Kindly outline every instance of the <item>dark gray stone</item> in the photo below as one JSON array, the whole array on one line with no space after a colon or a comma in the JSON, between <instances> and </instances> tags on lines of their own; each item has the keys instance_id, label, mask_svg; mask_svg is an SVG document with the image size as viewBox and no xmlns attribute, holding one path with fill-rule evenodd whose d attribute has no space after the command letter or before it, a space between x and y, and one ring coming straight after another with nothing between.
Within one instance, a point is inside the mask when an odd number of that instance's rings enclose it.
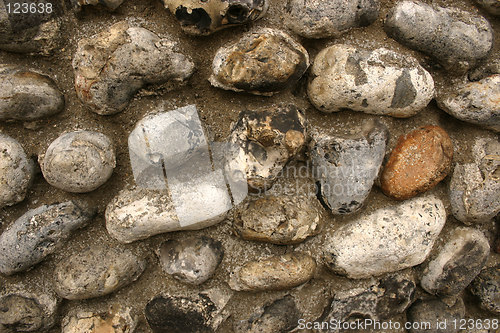
<instances>
[{"instance_id":1,"label":"dark gray stone","mask_svg":"<svg viewBox=\"0 0 500 333\"><path fill-rule=\"evenodd\" d=\"M416 301L409 309L407 313L407 320L413 323L417 323L422 327L419 329L410 329L409 333L451 333L458 332L459 325L456 326L452 324L454 320L458 323L465 316L465 307L461 298L458 298L451 307L439 299L425 300ZM429 323L431 326L424 329L421 324L424 323ZM446 322L446 327L445 329L442 323L438 328L438 322L441 323Z\"/></svg>"},{"instance_id":2,"label":"dark gray stone","mask_svg":"<svg viewBox=\"0 0 500 333\"><path fill-rule=\"evenodd\" d=\"M481 307L484 309L496 314L500 313L500 265L497 266L486 268L473 280L470 286L471 292L479 298Z\"/></svg>"}]
</instances>

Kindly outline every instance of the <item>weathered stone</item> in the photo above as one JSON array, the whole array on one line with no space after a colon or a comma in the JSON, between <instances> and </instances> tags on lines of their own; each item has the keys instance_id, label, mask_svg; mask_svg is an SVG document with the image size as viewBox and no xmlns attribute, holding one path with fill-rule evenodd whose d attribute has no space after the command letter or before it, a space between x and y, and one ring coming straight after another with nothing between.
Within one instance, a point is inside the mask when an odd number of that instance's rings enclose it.
<instances>
[{"instance_id":1,"label":"weathered stone","mask_svg":"<svg viewBox=\"0 0 500 333\"><path fill-rule=\"evenodd\" d=\"M496 16L500 16L500 5L499 1L495 0L475 0L476 3L483 8L489 13Z\"/></svg>"},{"instance_id":2,"label":"weathered stone","mask_svg":"<svg viewBox=\"0 0 500 333\"><path fill-rule=\"evenodd\" d=\"M259 95L265 95L269 96L277 92L295 84L305 72L309 66L309 57L307 51L287 34L279 30L264 28L257 31L249 33L234 43L219 49L214 58L212 66L212 74L209 80L213 86L220 88L239 92L243 91Z\"/></svg>"},{"instance_id":3,"label":"weathered stone","mask_svg":"<svg viewBox=\"0 0 500 333\"><path fill-rule=\"evenodd\" d=\"M39 161L43 175L47 182L53 186L68 192L81 193L93 191L105 183L110 177L116 165L116 160L114 148L111 141L108 137L101 133L89 131L77 131L73 132L64 133L51 143L47 149L46 153L39 156Z\"/></svg>"},{"instance_id":4,"label":"weathered stone","mask_svg":"<svg viewBox=\"0 0 500 333\"><path fill-rule=\"evenodd\" d=\"M459 293L468 286L473 279L479 274L487 259L489 254L490 248L488 241L482 232L478 230L470 228L457 228L451 232L447 241L440 249L437 255L429 261L425 268L421 281L422 287L428 292L432 294L445 295L455 295Z\"/></svg>"},{"instance_id":5,"label":"weathered stone","mask_svg":"<svg viewBox=\"0 0 500 333\"><path fill-rule=\"evenodd\" d=\"M457 298L454 304L450 306L439 299L423 300L416 301L409 309L407 313L407 318L410 323L415 323L415 328L408 329L408 332L415 333L422 333L426 332L439 333L451 333L458 332L460 326L458 324L465 314L465 307L461 298ZM446 322L446 328L442 324L438 328L438 323ZM421 324L426 323L425 325L431 325L426 327ZM455 321L458 325L452 325Z\"/></svg>"},{"instance_id":6,"label":"weathered stone","mask_svg":"<svg viewBox=\"0 0 500 333\"><path fill-rule=\"evenodd\" d=\"M72 232L87 225L94 214L94 210L85 207L73 201L70 201L59 204L49 205L44 205L28 211L13 223L7 227L5 231L0 235L0 273L8 275L13 274L27 269L40 262L49 255L59 250L71 236Z\"/></svg>"},{"instance_id":7,"label":"weathered stone","mask_svg":"<svg viewBox=\"0 0 500 333\"><path fill-rule=\"evenodd\" d=\"M493 31L487 20L480 16L455 8L446 8L428 5L418 1L401 1L392 8L386 18L384 28L388 35L402 44L431 56L447 68L456 70L472 68L479 59L486 57L492 47L493 37Z\"/></svg>"},{"instance_id":8,"label":"weathered stone","mask_svg":"<svg viewBox=\"0 0 500 333\"><path fill-rule=\"evenodd\" d=\"M168 39L162 38L147 30L139 27L130 27L127 22L123 21L113 25L109 29L89 38L81 39L78 43L78 47L73 60L73 66L75 73L75 85L78 98L95 112L102 115L108 115L118 113L126 108L131 98L143 87L148 84L160 84L172 81L183 81L190 77L194 70L194 64L184 55L175 51L175 43Z\"/></svg>"},{"instance_id":9,"label":"weathered stone","mask_svg":"<svg viewBox=\"0 0 500 333\"><path fill-rule=\"evenodd\" d=\"M474 163L462 164L456 164L454 171L449 187L450 203L454 217L466 224L488 221L495 217L500 211L500 161L498 157L500 154L500 142L497 140L477 139L473 148Z\"/></svg>"},{"instance_id":10,"label":"weathered stone","mask_svg":"<svg viewBox=\"0 0 500 333\"><path fill-rule=\"evenodd\" d=\"M96 313L80 311L73 315L68 315L62 320L61 327L61 332L64 333L134 333L137 325L137 317L131 315L131 308L122 308L119 306L115 306L105 313Z\"/></svg>"},{"instance_id":11,"label":"weathered stone","mask_svg":"<svg viewBox=\"0 0 500 333\"><path fill-rule=\"evenodd\" d=\"M320 38L337 37L353 28L358 27L367 26L373 23L378 17L380 6L379 0L360 0L356 1L338 0L329 1L311 0L288 0L285 10L285 23L291 30L297 34L307 38Z\"/></svg>"},{"instance_id":12,"label":"weathered stone","mask_svg":"<svg viewBox=\"0 0 500 333\"><path fill-rule=\"evenodd\" d=\"M334 137L322 135L314 138L314 144L311 150L311 159L315 177L319 185L319 192L324 202L331 210L333 214L349 214L360 210L369 194L375 180L379 173L385 154L385 149L388 138L388 132L385 126L377 122L368 121L364 124L359 133L350 137Z\"/></svg>"},{"instance_id":13,"label":"weathered stone","mask_svg":"<svg viewBox=\"0 0 500 333\"><path fill-rule=\"evenodd\" d=\"M400 270L420 264L426 259L446 220L446 213L443 203L437 198L432 196L415 198L398 205L380 209L375 212L343 225L334 232L325 243L325 260L329 268L336 273L355 279L366 278Z\"/></svg>"},{"instance_id":14,"label":"weathered stone","mask_svg":"<svg viewBox=\"0 0 500 333\"><path fill-rule=\"evenodd\" d=\"M58 264L54 271L55 290L60 297L72 300L85 299L97 297L109 294L133 282L141 275L145 268L146 264L145 260L137 256L130 251L121 249L115 247L111 248L103 246L95 246L74 254Z\"/></svg>"},{"instance_id":15,"label":"weathered stone","mask_svg":"<svg viewBox=\"0 0 500 333\"><path fill-rule=\"evenodd\" d=\"M401 55L387 49L382 48L370 51L343 44L337 44L322 50L316 57L311 72L312 76L308 88L308 95L312 104L322 112L335 112L347 109L364 112L369 114L386 115L402 118L410 117L416 114L426 106L434 96L434 82L431 76L414 58Z\"/></svg>"},{"instance_id":16,"label":"weathered stone","mask_svg":"<svg viewBox=\"0 0 500 333\"><path fill-rule=\"evenodd\" d=\"M305 253L298 252L288 253L289 254L280 255L254 261L249 261L232 273L229 283L231 289L239 291L251 291L278 290L289 289L300 285L308 281L313 277L316 268L316 264L313 258Z\"/></svg>"},{"instance_id":17,"label":"weathered stone","mask_svg":"<svg viewBox=\"0 0 500 333\"><path fill-rule=\"evenodd\" d=\"M457 119L479 125L492 130L496 132L500 132L500 73L483 79L478 82L472 82L457 88L451 93L445 94L438 96L437 101L439 107Z\"/></svg>"},{"instance_id":18,"label":"weathered stone","mask_svg":"<svg viewBox=\"0 0 500 333\"><path fill-rule=\"evenodd\" d=\"M473 294L479 298L481 307L493 313L500 313L500 265L497 266L486 268L472 281L470 290Z\"/></svg>"},{"instance_id":19,"label":"weathered stone","mask_svg":"<svg viewBox=\"0 0 500 333\"><path fill-rule=\"evenodd\" d=\"M231 164L238 164L232 169L245 171L250 192L258 192L270 188L276 180L286 163L304 149L306 140L306 120L303 112L292 105L280 105L253 111L245 111L241 112L237 121L232 127L230 143L238 148Z\"/></svg>"},{"instance_id":20,"label":"weathered stone","mask_svg":"<svg viewBox=\"0 0 500 333\"><path fill-rule=\"evenodd\" d=\"M60 91L53 80L44 75L14 67L0 65L0 120L34 120L52 115L61 112L64 108L64 96Z\"/></svg>"},{"instance_id":21,"label":"weathered stone","mask_svg":"<svg viewBox=\"0 0 500 333\"><path fill-rule=\"evenodd\" d=\"M16 140L4 134L0 133L0 208L13 205L24 200L34 175L34 163L28 159L24 150L20 143Z\"/></svg>"},{"instance_id":22,"label":"weathered stone","mask_svg":"<svg viewBox=\"0 0 500 333\"><path fill-rule=\"evenodd\" d=\"M300 313L296 306L294 298L289 295L276 300L270 304L266 305L251 315L248 319L235 322L233 328L235 333L250 333L269 332L284 333L288 332L297 326L298 322L301 317Z\"/></svg>"},{"instance_id":23,"label":"weathered stone","mask_svg":"<svg viewBox=\"0 0 500 333\"><path fill-rule=\"evenodd\" d=\"M169 240L161 244L157 254L162 268L167 274L171 274L175 278L183 282L195 285L201 284L207 280L214 274L216 269L221 262L223 257L224 251L220 242L208 237L203 236L201 237L193 237L180 240Z\"/></svg>"},{"instance_id":24,"label":"weathered stone","mask_svg":"<svg viewBox=\"0 0 500 333\"><path fill-rule=\"evenodd\" d=\"M450 170L453 156L453 145L451 140L447 133L440 127L436 126L424 126L400 137L396 146L391 153L381 175L381 188L386 195L398 200L403 200L411 198L432 188L445 178Z\"/></svg>"},{"instance_id":25,"label":"weathered stone","mask_svg":"<svg viewBox=\"0 0 500 333\"><path fill-rule=\"evenodd\" d=\"M265 15L269 5L268 0L205 0L201 1L197 0L162 0L165 7L176 17L185 33L192 35L208 35L218 30L251 22L259 19Z\"/></svg>"}]
</instances>

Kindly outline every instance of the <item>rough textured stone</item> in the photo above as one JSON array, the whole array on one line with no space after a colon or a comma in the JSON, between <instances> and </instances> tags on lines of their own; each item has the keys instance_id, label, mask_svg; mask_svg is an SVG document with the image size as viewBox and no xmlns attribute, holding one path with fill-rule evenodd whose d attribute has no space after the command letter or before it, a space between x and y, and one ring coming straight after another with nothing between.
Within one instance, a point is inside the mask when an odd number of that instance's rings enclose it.
<instances>
[{"instance_id":1,"label":"rough textured stone","mask_svg":"<svg viewBox=\"0 0 500 333\"><path fill-rule=\"evenodd\" d=\"M426 259L446 220L446 214L442 201L432 196L415 198L394 206L379 209L373 213L359 218L338 228L326 241L324 253L327 265L336 273L355 279L365 278L399 270L420 264Z\"/></svg>"},{"instance_id":2,"label":"rough textured stone","mask_svg":"<svg viewBox=\"0 0 500 333\"><path fill-rule=\"evenodd\" d=\"M458 323L465 316L465 307L461 298L458 298L453 305L450 306L439 299L423 300L416 301L409 309L407 313L407 318L409 322L418 323L428 323L431 325L429 330L428 328L424 329L422 325L420 325L421 329L410 329L409 332L414 333L422 333L426 332L439 333L452 333L460 331L457 324L457 328L452 324L454 320ZM445 321L447 322L446 329L441 326L437 327L437 322L441 323Z\"/></svg>"},{"instance_id":3,"label":"rough textured stone","mask_svg":"<svg viewBox=\"0 0 500 333\"><path fill-rule=\"evenodd\" d=\"M120 308L120 306L115 306L105 313L96 313L81 311L73 315L69 315L63 318L61 325L61 332L64 333L134 333L137 325L137 317L130 315L131 309L129 308Z\"/></svg>"},{"instance_id":4,"label":"rough textured stone","mask_svg":"<svg viewBox=\"0 0 500 333\"><path fill-rule=\"evenodd\" d=\"M117 248L108 248L104 246L97 246L92 248L88 248L78 253L72 255L57 265L54 271L54 287L57 294L61 297L72 300L85 299L107 295L133 282L141 275L145 268L146 264L145 260L135 255L130 251Z\"/></svg>"},{"instance_id":5,"label":"rough textured stone","mask_svg":"<svg viewBox=\"0 0 500 333\"><path fill-rule=\"evenodd\" d=\"M353 28L358 27L367 26L373 23L378 17L380 6L379 0L360 0L356 1L338 0L329 1L311 0L288 0L285 10L285 23L291 30L297 34L307 38L320 38L337 37Z\"/></svg>"},{"instance_id":6,"label":"rough textured stone","mask_svg":"<svg viewBox=\"0 0 500 333\"><path fill-rule=\"evenodd\" d=\"M475 0L476 3L483 8L489 13L496 16L500 16L500 3L496 0Z\"/></svg>"},{"instance_id":7,"label":"rough textured stone","mask_svg":"<svg viewBox=\"0 0 500 333\"><path fill-rule=\"evenodd\" d=\"M314 139L314 144L311 150L311 157L314 173L323 202L330 208L333 214L348 214L360 210L369 194L375 180L379 173L385 153L385 149L388 138L388 132L385 126L377 122L367 121L357 134L350 137L335 137L320 135Z\"/></svg>"},{"instance_id":8,"label":"rough textured stone","mask_svg":"<svg viewBox=\"0 0 500 333\"><path fill-rule=\"evenodd\" d=\"M453 216L464 223L468 224L488 221L496 216L500 211L500 180L499 176L500 168L500 162L498 158L500 155L500 142L497 140L490 140L479 138L475 143L473 149L474 163L462 164L457 164L450 182L449 189L450 200Z\"/></svg>"},{"instance_id":9,"label":"rough textured stone","mask_svg":"<svg viewBox=\"0 0 500 333\"><path fill-rule=\"evenodd\" d=\"M309 99L315 107L324 112L336 112L345 109L364 112L369 114L384 115L403 118L410 117L416 114L428 104L434 95L434 82L431 76L414 58L401 55L387 49L381 48L370 51L343 44L337 44L324 49L316 56L311 72L312 78L309 83L308 90Z\"/></svg>"},{"instance_id":10,"label":"rough textured stone","mask_svg":"<svg viewBox=\"0 0 500 333\"><path fill-rule=\"evenodd\" d=\"M269 332L284 333L288 332L298 325L298 320L302 317L296 306L294 298L289 295L276 300L270 304L266 305L253 314L248 319L235 322L233 328L235 333L250 333Z\"/></svg>"},{"instance_id":11,"label":"rough textured stone","mask_svg":"<svg viewBox=\"0 0 500 333\"><path fill-rule=\"evenodd\" d=\"M60 91L53 80L47 76L23 69L10 66L4 66L0 65L0 120L33 120L49 116L61 112L64 108L65 101L64 96Z\"/></svg>"},{"instance_id":12,"label":"rough textured stone","mask_svg":"<svg viewBox=\"0 0 500 333\"><path fill-rule=\"evenodd\" d=\"M479 298L481 307L493 313L500 313L500 265L484 269L476 278L472 281L470 291Z\"/></svg>"},{"instance_id":13,"label":"rough textured stone","mask_svg":"<svg viewBox=\"0 0 500 333\"><path fill-rule=\"evenodd\" d=\"M209 80L213 86L220 88L239 92L243 91L259 95L271 95L277 92L295 84L305 72L309 66L309 57L307 51L287 34L279 30L264 28L255 32L249 33L234 43L219 49L214 58L212 66L212 74Z\"/></svg>"},{"instance_id":14,"label":"rough textured stone","mask_svg":"<svg viewBox=\"0 0 500 333\"><path fill-rule=\"evenodd\" d=\"M392 8L386 18L384 28L388 35L403 44L411 48L425 53L431 56L447 68L456 70L465 69L474 66L479 59L486 57L492 47L493 37L493 31L487 20L480 16L455 8L447 8L432 6L416 1L401 1Z\"/></svg>"},{"instance_id":15,"label":"rough textured stone","mask_svg":"<svg viewBox=\"0 0 500 333\"><path fill-rule=\"evenodd\" d=\"M400 137L396 146L391 153L381 175L381 188L386 195L398 200L404 200L413 197L430 189L437 185L440 181L444 179L450 170L453 156L453 145L451 140L447 133L441 128L437 126L425 126Z\"/></svg>"},{"instance_id":16,"label":"rough textured stone","mask_svg":"<svg viewBox=\"0 0 500 333\"><path fill-rule=\"evenodd\" d=\"M94 211L72 201L59 204L49 205L44 205L28 211L5 229L5 230L0 236L0 273L9 275L25 270L40 262L49 255L60 249L70 237L72 232L87 225L94 213Z\"/></svg>"},{"instance_id":17,"label":"rough textured stone","mask_svg":"<svg viewBox=\"0 0 500 333\"><path fill-rule=\"evenodd\" d=\"M201 284L207 280L214 274L216 269L221 262L223 257L224 251L220 242L208 237L203 236L201 237L193 237L180 240L169 240L161 244L157 254L162 268L167 274L171 274L175 278L183 282L195 285Z\"/></svg>"},{"instance_id":18,"label":"rough textured stone","mask_svg":"<svg viewBox=\"0 0 500 333\"><path fill-rule=\"evenodd\" d=\"M249 261L232 273L229 283L231 289L239 291L250 291L279 290L292 288L300 285L308 281L313 277L316 268L316 264L313 258L305 253L297 252L281 255L253 261Z\"/></svg>"},{"instance_id":19,"label":"rough textured stone","mask_svg":"<svg viewBox=\"0 0 500 333\"><path fill-rule=\"evenodd\" d=\"M20 143L16 140L4 134L0 133L0 208L13 205L24 200L34 175L34 163L28 159L24 150Z\"/></svg>"},{"instance_id":20,"label":"rough textured stone","mask_svg":"<svg viewBox=\"0 0 500 333\"><path fill-rule=\"evenodd\" d=\"M80 40L73 61L73 66L75 73L75 85L77 94L80 100L98 114L107 115L118 113L126 108L131 98L143 87L148 84L160 84L172 81L183 81L190 77L194 70L194 64L184 55L175 51L175 43L168 39L162 38L147 30L139 27L130 27L128 23L123 21L113 25L108 29L94 36Z\"/></svg>"},{"instance_id":21,"label":"rough textured stone","mask_svg":"<svg viewBox=\"0 0 500 333\"><path fill-rule=\"evenodd\" d=\"M468 286L473 279L479 274L487 259L489 254L490 248L488 241L482 232L478 230L470 228L457 228L450 233L447 241L440 249L438 255L432 258L426 266L421 280L421 284L424 289L431 294L446 295L455 295L459 293Z\"/></svg>"},{"instance_id":22,"label":"rough textured stone","mask_svg":"<svg viewBox=\"0 0 500 333\"><path fill-rule=\"evenodd\" d=\"M285 165L289 161L305 148L306 136L306 120L303 112L292 105L279 105L271 107L259 109L255 111L245 111L241 112L236 123L232 127L230 142L234 147L239 147L235 153L232 163L238 165L232 169L245 171L249 191L258 192L270 188L276 180Z\"/></svg>"},{"instance_id":23,"label":"rough textured stone","mask_svg":"<svg viewBox=\"0 0 500 333\"><path fill-rule=\"evenodd\" d=\"M472 82L456 88L452 93L440 95L437 99L438 106L442 109L457 119L479 125L492 130L496 132L500 132L500 73L483 79L477 82Z\"/></svg>"},{"instance_id":24,"label":"rough textured stone","mask_svg":"<svg viewBox=\"0 0 500 333\"><path fill-rule=\"evenodd\" d=\"M268 0L205 0L200 2L199 0L162 0L164 5L177 19L181 25L182 30L186 33L192 35L208 35L216 31L221 29L251 22L259 19L265 15L269 5Z\"/></svg>"},{"instance_id":25,"label":"rough textured stone","mask_svg":"<svg viewBox=\"0 0 500 333\"><path fill-rule=\"evenodd\" d=\"M110 177L116 165L116 160L114 148L111 141L108 137L101 133L89 131L76 131L62 134L50 144L45 153L39 156L39 161L43 175L47 182L53 186L68 192L81 193L93 191L106 182Z\"/></svg>"}]
</instances>

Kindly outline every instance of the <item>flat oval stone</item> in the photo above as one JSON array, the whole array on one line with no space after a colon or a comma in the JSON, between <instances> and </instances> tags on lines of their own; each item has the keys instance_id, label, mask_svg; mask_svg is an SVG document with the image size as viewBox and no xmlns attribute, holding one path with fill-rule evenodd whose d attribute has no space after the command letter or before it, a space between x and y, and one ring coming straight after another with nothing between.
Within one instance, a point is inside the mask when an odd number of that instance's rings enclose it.
<instances>
[{"instance_id":1,"label":"flat oval stone","mask_svg":"<svg viewBox=\"0 0 500 333\"><path fill-rule=\"evenodd\" d=\"M473 66L480 59L486 57L492 47L493 39L493 30L487 20L481 16L455 8L446 8L429 5L419 1L400 1L391 9L386 18L384 28L388 35L404 45L430 55L447 68L455 70L466 69Z\"/></svg>"},{"instance_id":2,"label":"flat oval stone","mask_svg":"<svg viewBox=\"0 0 500 333\"><path fill-rule=\"evenodd\" d=\"M295 84L305 72L309 66L309 57L307 51L287 34L279 30L264 28L255 32L249 33L233 44L220 48L215 55L212 66L212 74L209 80L213 86L220 88L239 92L243 91L259 95L271 95L277 92Z\"/></svg>"},{"instance_id":3,"label":"flat oval stone","mask_svg":"<svg viewBox=\"0 0 500 333\"><path fill-rule=\"evenodd\" d=\"M486 268L473 280L470 286L470 290L472 294L479 298L481 307L486 310L491 311L489 312L500 314L500 264L492 267Z\"/></svg>"},{"instance_id":4,"label":"flat oval stone","mask_svg":"<svg viewBox=\"0 0 500 333\"><path fill-rule=\"evenodd\" d=\"M111 293L137 280L144 270L146 266L145 260L135 255L131 251L115 248L110 248L102 246L95 246L74 254L58 264L54 271L54 286L55 290L60 297L72 300L79 300L103 296Z\"/></svg>"},{"instance_id":5,"label":"flat oval stone","mask_svg":"<svg viewBox=\"0 0 500 333\"><path fill-rule=\"evenodd\" d=\"M479 274L487 259L490 251L490 247L487 239L481 231L471 228L457 228L450 233L446 242L441 248L436 256L430 260L426 266L421 280L421 284L424 289L431 294L446 295L455 295L459 293L468 286L473 279Z\"/></svg>"},{"instance_id":6,"label":"flat oval stone","mask_svg":"<svg viewBox=\"0 0 500 333\"><path fill-rule=\"evenodd\" d=\"M316 56L311 72L312 77L308 86L308 95L311 102L318 110L325 112L336 112L345 109L379 115L387 115L402 118L410 117L416 114L426 106L434 96L434 82L431 75L421 66L415 58L401 55L387 49L381 48L370 51L343 44L337 44L324 49Z\"/></svg>"},{"instance_id":7,"label":"flat oval stone","mask_svg":"<svg viewBox=\"0 0 500 333\"><path fill-rule=\"evenodd\" d=\"M50 116L61 112L64 108L65 103L64 96L58 88L53 80L47 76L19 68L7 66L0 66L0 120L20 120L27 121L34 120Z\"/></svg>"},{"instance_id":8,"label":"flat oval stone","mask_svg":"<svg viewBox=\"0 0 500 333\"><path fill-rule=\"evenodd\" d=\"M437 185L441 180L445 178L451 168L451 164L453 156L453 145L451 140L447 133L441 128L437 126L426 126L415 130L399 138L396 146L391 153L381 175L381 188L386 195L398 200L404 200L413 197L430 189Z\"/></svg>"},{"instance_id":9,"label":"flat oval stone","mask_svg":"<svg viewBox=\"0 0 500 333\"><path fill-rule=\"evenodd\" d=\"M75 230L86 226L93 216L95 211L77 203L72 201L68 201L60 204L48 205L44 205L28 211L13 223L7 227L5 231L0 235L0 273L8 275L13 274L27 269L40 262L46 257L61 248Z\"/></svg>"},{"instance_id":10,"label":"flat oval stone","mask_svg":"<svg viewBox=\"0 0 500 333\"><path fill-rule=\"evenodd\" d=\"M366 278L400 270L420 264L427 258L446 220L446 212L440 199L432 197L418 197L397 205L379 209L373 213L361 217L340 227L326 240L324 254L326 264L333 272L355 279Z\"/></svg>"},{"instance_id":11,"label":"flat oval stone","mask_svg":"<svg viewBox=\"0 0 500 333\"><path fill-rule=\"evenodd\" d=\"M248 262L232 274L229 283L231 289L239 291L256 291L289 289L300 285L308 281L313 277L316 268L316 264L313 258L307 254L299 252L275 256L265 259Z\"/></svg>"}]
</instances>

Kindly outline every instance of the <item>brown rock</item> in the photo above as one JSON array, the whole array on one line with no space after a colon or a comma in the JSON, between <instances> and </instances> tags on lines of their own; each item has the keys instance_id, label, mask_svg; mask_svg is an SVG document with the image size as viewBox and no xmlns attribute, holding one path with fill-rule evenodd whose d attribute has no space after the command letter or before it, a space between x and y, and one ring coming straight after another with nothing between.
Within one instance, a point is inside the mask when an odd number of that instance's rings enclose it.
<instances>
[{"instance_id":1,"label":"brown rock","mask_svg":"<svg viewBox=\"0 0 500 333\"><path fill-rule=\"evenodd\" d=\"M445 178L450 169L453 155L453 146L450 138L446 132L441 128L437 126L425 126L400 137L396 146L393 150L383 171L381 178L381 186L384 193L393 198L399 200L404 200L415 196L432 188Z\"/></svg>"}]
</instances>

